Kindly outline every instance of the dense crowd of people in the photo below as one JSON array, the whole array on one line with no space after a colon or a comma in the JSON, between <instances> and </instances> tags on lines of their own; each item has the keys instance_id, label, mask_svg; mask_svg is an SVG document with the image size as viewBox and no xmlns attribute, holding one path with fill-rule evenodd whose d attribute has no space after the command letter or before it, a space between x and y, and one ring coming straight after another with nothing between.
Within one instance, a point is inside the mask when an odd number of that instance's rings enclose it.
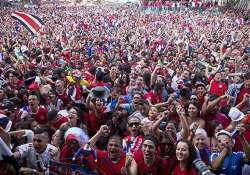
<instances>
[{"instance_id":1,"label":"dense crowd of people","mask_svg":"<svg viewBox=\"0 0 250 175\"><path fill-rule=\"evenodd\" d=\"M50 161L78 165L100 175L169 175L195 175L204 172L208 173L232 175L246 175L250 173L248 165L250 161L250 109L250 73L249 69L250 47L250 28L248 18L232 10L215 11L215 5L202 10L185 8L178 11L170 10L164 13L145 13L138 5L129 4L71 7L49 4L32 9L12 8L0 8L0 161L0 174L50 174ZM17 10L39 16L45 23L38 35L33 35L21 24L11 18L11 13Z\"/></svg>"}]
</instances>

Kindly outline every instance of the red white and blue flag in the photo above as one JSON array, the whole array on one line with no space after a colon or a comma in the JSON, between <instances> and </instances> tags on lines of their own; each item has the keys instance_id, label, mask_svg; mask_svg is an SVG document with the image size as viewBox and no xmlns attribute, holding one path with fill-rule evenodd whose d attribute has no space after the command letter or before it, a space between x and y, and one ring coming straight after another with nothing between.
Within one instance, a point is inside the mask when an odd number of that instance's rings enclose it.
<instances>
[{"instance_id":1,"label":"red white and blue flag","mask_svg":"<svg viewBox=\"0 0 250 175\"><path fill-rule=\"evenodd\" d=\"M44 27L44 22L38 17L34 15L22 12L17 12L17 11L11 14L11 16L12 18L17 20L29 31L34 35L37 34L39 34L42 27L43 25Z\"/></svg>"}]
</instances>

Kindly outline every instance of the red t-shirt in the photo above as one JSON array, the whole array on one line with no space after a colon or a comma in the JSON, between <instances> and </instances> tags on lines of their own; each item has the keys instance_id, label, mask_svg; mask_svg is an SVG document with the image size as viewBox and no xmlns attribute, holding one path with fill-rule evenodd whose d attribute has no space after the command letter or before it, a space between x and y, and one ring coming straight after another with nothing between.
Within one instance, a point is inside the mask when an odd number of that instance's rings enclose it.
<instances>
[{"instance_id":1,"label":"red t-shirt","mask_svg":"<svg viewBox=\"0 0 250 175\"><path fill-rule=\"evenodd\" d=\"M64 105L68 104L70 100L68 94L67 96L66 90L65 92L61 94L57 93L58 100L59 99L61 99L62 100Z\"/></svg>"},{"instance_id":2,"label":"red t-shirt","mask_svg":"<svg viewBox=\"0 0 250 175\"><path fill-rule=\"evenodd\" d=\"M245 94L250 94L250 89L246 88L245 88L244 84L243 86L240 90L239 94L237 95L236 104L236 105L240 103L243 99Z\"/></svg>"},{"instance_id":3,"label":"red t-shirt","mask_svg":"<svg viewBox=\"0 0 250 175\"><path fill-rule=\"evenodd\" d=\"M158 156L165 159L166 160L168 164L168 168L170 169L166 170L170 172L174 165L176 165L176 161L177 163L178 161L176 157L175 154L171 154L173 155L170 157L166 157L168 158L164 157L169 154L167 153L165 153L163 149L162 151L160 147L159 146L157 153Z\"/></svg>"},{"instance_id":4,"label":"red t-shirt","mask_svg":"<svg viewBox=\"0 0 250 175\"><path fill-rule=\"evenodd\" d=\"M126 157L124 153L122 153L121 160L117 163L111 162L113 161L109 158L108 153L107 151L102 151L98 150L97 153L97 159L96 166L98 167L98 171L99 171L101 175L124 175L121 172L122 167L126 166L125 165Z\"/></svg>"},{"instance_id":5,"label":"red t-shirt","mask_svg":"<svg viewBox=\"0 0 250 175\"><path fill-rule=\"evenodd\" d=\"M163 101L163 97L162 96L158 97L155 95L153 91L148 92L145 96L145 99L149 100L153 105L157 104L158 103L162 103Z\"/></svg>"},{"instance_id":6,"label":"red t-shirt","mask_svg":"<svg viewBox=\"0 0 250 175\"><path fill-rule=\"evenodd\" d=\"M242 145L240 141L240 137L238 135L235 139L235 144L233 149L235 152L239 151L243 151ZM250 129L247 129L244 133L244 135L247 141L250 143L249 140L250 142Z\"/></svg>"},{"instance_id":7,"label":"red t-shirt","mask_svg":"<svg viewBox=\"0 0 250 175\"><path fill-rule=\"evenodd\" d=\"M178 165L176 165L173 171L172 175L198 175L197 171L193 168L192 168L188 170L181 170L179 162Z\"/></svg>"},{"instance_id":8,"label":"red t-shirt","mask_svg":"<svg viewBox=\"0 0 250 175\"><path fill-rule=\"evenodd\" d=\"M198 98L198 102L199 110L201 110L204 103L204 95L202 98Z\"/></svg>"},{"instance_id":9,"label":"red t-shirt","mask_svg":"<svg viewBox=\"0 0 250 175\"><path fill-rule=\"evenodd\" d=\"M209 122L213 120L217 120L222 124L223 128L226 128L230 123L230 121L228 117L221 113L212 114L214 113L210 114L207 114L203 116L203 119L206 121L205 126L206 124L205 128L207 132L211 133L211 128L209 126Z\"/></svg>"},{"instance_id":10,"label":"red t-shirt","mask_svg":"<svg viewBox=\"0 0 250 175\"><path fill-rule=\"evenodd\" d=\"M40 124L46 124L47 122L47 117L48 111L47 109L43 107L39 107L37 113L33 114L35 113L31 113L29 112L32 118L33 118Z\"/></svg>"},{"instance_id":11,"label":"red t-shirt","mask_svg":"<svg viewBox=\"0 0 250 175\"><path fill-rule=\"evenodd\" d=\"M63 116L59 118L58 118L54 124L53 125L53 126L56 130L60 128L60 127L63 123L67 123L69 120L67 117Z\"/></svg>"},{"instance_id":12,"label":"red t-shirt","mask_svg":"<svg viewBox=\"0 0 250 175\"><path fill-rule=\"evenodd\" d=\"M224 95L227 90L227 85L223 82L213 81L211 84L210 93L213 94L218 94L216 95L220 96Z\"/></svg>"},{"instance_id":13,"label":"red t-shirt","mask_svg":"<svg viewBox=\"0 0 250 175\"><path fill-rule=\"evenodd\" d=\"M95 114L96 113L90 112L89 113L85 115L84 120L85 121L86 121L88 127L89 133L90 135L94 135L99 129L101 125L105 124L107 120L107 113L104 113L104 109L105 110L104 108L102 112L101 110L100 118L97 118Z\"/></svg>"},{"instance_id":14,"label":"red t-shirt","mask_svg":"<svg viewBox=\"0 0 250 175\"><path fill-rule=\"evenodd\" d=\"M149 167L145 164L142 151L139 151L134 154L134 159L137 164L138 168L138 172L137 175L151 174L152 175L168 175L170 174L168 165L166 161L167 160L162 159L158 156L156 154L156 158L153 164Z\"/></svg>"}]
</instances>

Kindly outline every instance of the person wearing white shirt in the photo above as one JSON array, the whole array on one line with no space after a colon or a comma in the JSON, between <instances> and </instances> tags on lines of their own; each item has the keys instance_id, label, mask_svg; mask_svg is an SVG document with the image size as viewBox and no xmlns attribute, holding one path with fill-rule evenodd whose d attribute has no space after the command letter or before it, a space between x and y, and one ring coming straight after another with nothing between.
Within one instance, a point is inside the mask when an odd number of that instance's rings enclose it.
<instances>
[{"instance_id":1,"label":"person wearing white shirt","mask_svg":"<svg viewBox=\"0 0 250 175\"><path fill-rule=\"evenodd\" d=\"M40 172L37 174L48 174L49 163L51 159L57 159L58 155L58 149L54 146L50 144L48 144L49 142L49 135L46 129L40 128L39 128L34 131L34 136L33 141L34 142L25 144L18 146L16 152L14 152L14 156L17 160L24 159L24 157L27 161L27 166L28 167L23 170L27 173L34 172Z\"/></svg>"}]
</instances>

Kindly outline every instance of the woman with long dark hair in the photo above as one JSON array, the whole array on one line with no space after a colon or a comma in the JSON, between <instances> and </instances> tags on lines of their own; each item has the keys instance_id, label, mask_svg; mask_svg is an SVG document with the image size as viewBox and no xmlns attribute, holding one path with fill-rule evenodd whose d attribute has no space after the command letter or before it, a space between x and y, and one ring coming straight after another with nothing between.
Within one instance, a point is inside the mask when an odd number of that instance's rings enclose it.
<instances>
[{"instance_id":1,"label":"woman with long dark hair","mask_svg":"<svg viewBox=\"0 0 250 175\"><path fill-rule=\"evenodd\" d=\"M177 143L176 150L176 157L178 161L176 165L174 166L172 171L172 175L198 175L198 174L193 164L193 162L196 158L197 155L195 147L193 146L191 142L185 140L181 140Z\"/></svg>"},{"instance_id":2,"label":"woman with long dark hair","mask_svg":"<svg viewBox=\"0 0 250 175\"><path fill-rule=\"evenodd\" d=\"M86 125L83 120L82 117L82 110L81 110L77 107L73 107L68 111L69 113L69 119L68 126L73 127L78 127L84 130L85 131L87 131L87 129Z\"/></svg>"},{"instance_id":3,"label":"woman with long dark hair","mask_svg":"<svg viewBox=\"0 0 250 175\"><path fill-rule=\"evenodd\" d=\"M196 125L194 124L198 125L198 128L204 128L205 126L205 122L201 117L198 103L194 102L189 102L189 103L186 107L186 112L188 115L187 120L188 124L190 127L190 129L194 127L192 126Z\"/></svg>"}]
</instances>

